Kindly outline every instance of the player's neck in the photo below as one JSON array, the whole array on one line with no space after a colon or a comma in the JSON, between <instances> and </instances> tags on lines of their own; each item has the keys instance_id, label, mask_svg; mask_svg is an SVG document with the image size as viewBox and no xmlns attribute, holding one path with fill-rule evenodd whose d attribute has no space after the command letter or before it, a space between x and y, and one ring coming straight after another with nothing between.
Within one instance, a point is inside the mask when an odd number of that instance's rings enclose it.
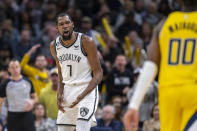
<instances>
[{"instance_id":1,"label":"player's neck","mask_svg":"<svg viewBox=\"0 0 197 131\"><path fill-rule=\"evenodd\" d=\"M61 36L61 39L62 43L67 46L71 44L75 41L77 34L77 33L73 31L72 35L70 40L63 40Z\"/></svg>"},{"instance_id":2,"label":"player's neck","mask_svg":"<svg viewBox=\"0 0 197 131\"><path fill-rule=\"evenodd\" d=\"M10 78L15 81L17 81L21 79L22 77L22 75L20 74L18 75L11 75L11 77Z\"/></svg>"}]
</instances>

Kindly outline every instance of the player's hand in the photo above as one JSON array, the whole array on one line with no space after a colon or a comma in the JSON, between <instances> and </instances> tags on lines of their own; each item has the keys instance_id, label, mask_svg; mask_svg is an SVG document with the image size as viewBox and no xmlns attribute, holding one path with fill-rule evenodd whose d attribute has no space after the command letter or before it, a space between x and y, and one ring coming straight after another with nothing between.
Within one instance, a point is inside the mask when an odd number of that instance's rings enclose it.
<instances>
[{"instance_id":1,"label":"player's hand","mask_svg":"<svg viewBox=\"0 0 197 131\"><path fill-rule=\"evenodd\" d=\"M30 99L26 100L25 112L26 110L27 112L33 109L34 103L35 102L31 99Z\"/></svg>"},{"instance_id":2,"label":"player's hand","mask_svg":"<svg viewBox=\"0 0 197 131\"><path fill-rule=\"evenodd\" d=\"M63 97L62 96L58 96L57 99L57 103L58 109L64 113L65 111L62 105L63 101Z\"/></svg>"},{"instance_id":3,"label":"player's hand","mask_svg":"<svg viewBox=\"0 0 197 131\"><path fill-rule=\"evenodd\" d=\"M137 111L133 109L128 109L128 110L125 114L123 120L126 131L137 131L138 127L138 119L139 121L138 111Z\"/></svg>"},{"instance_id":4,"label":"player's hand","mask_svg":"<svg viewBox=\"0 0 197 131\"><path fill-rule=\"evenodd\" d=\"M76 99L69 107L70 108L72 108L81 101L83 97L79 95Z\"/></svg>"}]
</instances>

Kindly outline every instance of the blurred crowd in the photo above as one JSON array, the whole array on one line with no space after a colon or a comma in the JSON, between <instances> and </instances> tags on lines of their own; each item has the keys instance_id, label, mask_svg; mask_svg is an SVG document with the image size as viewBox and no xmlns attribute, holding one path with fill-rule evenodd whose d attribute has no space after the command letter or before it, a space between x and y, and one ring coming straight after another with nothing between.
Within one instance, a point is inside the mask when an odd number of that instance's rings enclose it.
<instances>
[{"instance_id":1,"label":"blurred crowd","mask_svg":"<svg viewBox=\"0 0 197 131\"><path fill-rule=\"evenodd\" d=\"M85 34L91 37L95 42L98 48L98 53L102 66L104 74L104 78L99 86L100 96L99 106L96 115L98 121L98 125L90 130L95 131L120 131L124 129L122 122L122 117L127 108L128 103L128 99L132 96L135 89L135 83L141 70L143 63L146 59L146 52L154 26L162 19L168 16L170 12L180 9L180 4L175 0L0 0L0 78L1 86L9 77L8 69L8 64L11 59L17 59L20 63L22 74L31 80L35 91L38 97L38 103L34 105L33 112L35 119L35 124L37 131L52 131L56 130L55 120L57 116L56 94L58 85L57 69L55 67L55 62L50 53L49 43L57 37L58 33L56 27L56 18L59 13L66 12L72 19L75 26L74 30ZM146 95L140 108L140 119L139 130L148 131L154 131L159 130L159 123L157 99L157 80L155 80ZM5 100L1 111L0 130L6 130L6 102ZM107 32L102 21L103 18L106 19L112 31L112 37Z\"/></svg>"}]
</instances>

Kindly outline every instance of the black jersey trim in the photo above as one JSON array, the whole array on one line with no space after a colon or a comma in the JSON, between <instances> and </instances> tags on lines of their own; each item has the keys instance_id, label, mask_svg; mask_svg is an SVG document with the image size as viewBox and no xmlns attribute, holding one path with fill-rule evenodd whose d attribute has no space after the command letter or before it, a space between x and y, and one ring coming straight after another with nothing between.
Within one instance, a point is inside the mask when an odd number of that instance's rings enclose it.
<instances>
[{"instance_id":1,"label":"black jersey trim","mask_svg":"<svg viewBox=\"0 0 197 131\"><path fill-rule=\"evenodd\" d=\"M89 118L88 119L88 120L92 117L95 112L96 107L97 95L97 88L96 86L95 93L95 98L93 111Z\"/></svg>"},{"instance_id":2,"label":"black jersey trim","mask_svg":"<svg viewBox=\"0 0 197 131\"><path fill-rule=\"evenodd\" d=\"M81 50L84 56L88 56L87 55L84 50L83 45L82 39L84 35L82 34L81 33L81 38L80 42Z\"/></svg>"},{"instance_id":3,"label":"black jersey trim","mask_svg":"<svg viewBox=\"0 0 197 131\"><path fill-rule=\"evenodd\" d=\"M88 119L80 118L76 119L78 120L89 121Z\"/></svg>"},{"instance_id":4,"label":"black jersey trim","mask_svg":"<svg viewBox=\"0 0 197 131\"><path fill-rule=\"evenodd\" d=\"M58 38L56 38L53 45L54 47L54 48L56 55L57 55L56 45L57 47L56 40Z\"/></svg>"},{"instance_id":5,"label":"black jersey trim","mask_svg":"<svg viewBox=\"0 0 197 131\"><path fill-rule=\"evenodd\" d=\"M57 124L55 125L62 126L75 126L77 125L71 124Z\"/></svg>"},{"instance_id":6,"label":"black jersey trim","mask_svg":"<svg viewBox=\"0 0 197 131\"><path fill-rule=\"evenodd\" d=\"M78 37L78 32L76 32L76 37L73 43L66 46L67 45L64 45L60 37L59 36L59 40L62 46L66 48L68 48L72 46L72 44L73 46L76 41L77 41Z\"/></svg>"}]
</instances>

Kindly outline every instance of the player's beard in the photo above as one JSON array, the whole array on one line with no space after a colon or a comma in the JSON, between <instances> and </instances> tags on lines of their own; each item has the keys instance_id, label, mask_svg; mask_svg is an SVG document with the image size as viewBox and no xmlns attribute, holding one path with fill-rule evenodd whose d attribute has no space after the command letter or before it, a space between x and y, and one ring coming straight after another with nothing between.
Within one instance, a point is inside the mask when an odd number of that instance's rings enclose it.
<instances>
[{"instance_id":1,"label":"player's beard","mask_svg":"<svg viewBox=\"0 0 197 131\"><path fill-rule=\"evenodd\" d=\"M70 40L72 37L73 30L70 32L69 33L67 36L64 36L64 32L62 36L63 41Z\"/></svg>"}]
</instances>

